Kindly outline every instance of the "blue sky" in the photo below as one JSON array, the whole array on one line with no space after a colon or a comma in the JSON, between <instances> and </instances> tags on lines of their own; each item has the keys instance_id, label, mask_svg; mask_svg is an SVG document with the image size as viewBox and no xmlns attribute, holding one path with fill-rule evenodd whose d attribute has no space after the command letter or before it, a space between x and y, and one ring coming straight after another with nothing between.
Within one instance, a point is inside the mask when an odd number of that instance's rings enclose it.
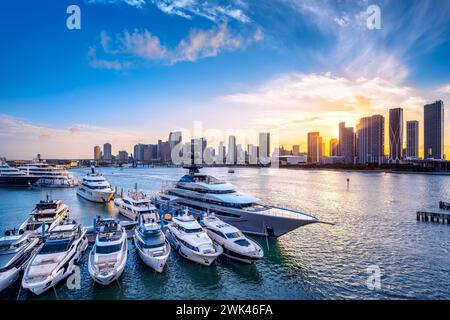
<instances>
[{"instance_id":1,"label":"blue sky","mask_svg":"<svg viewBox=\"0 0 450 320\"><path fill-rule=\"evenodd\" d=\"M43 0L39 1L1 1L0 6L0 34L1 40L0 81L0 156L11 158L30 158L38 152L50 157L91 157L93 145L111 141L115 153L120 149L132 150L132 144L140 142L154 143L158 138L166 138L170 130L181 128L191 129L194 121L202 121L204 127L230 132L237 129L243 136L240 143L253 142L251 132L262 130L279 130L279 143L287 145L299 144L304 151L307 130L320 130L326 139L335 135L339 119L354 125L361 116L374 113L386 114L389 107L403 106L407 119L422 120L422 107L425 102L441 99L448 105L450 93L450 4L447 0L424 1L402 1L248 0L214 1L172 0ZM366 8L375 3L381 8L382 30L369 30L366 26ZM81 30L67 30L66 25L66 7L76 3L81 9Z\"/></svg>"}]
</instances>

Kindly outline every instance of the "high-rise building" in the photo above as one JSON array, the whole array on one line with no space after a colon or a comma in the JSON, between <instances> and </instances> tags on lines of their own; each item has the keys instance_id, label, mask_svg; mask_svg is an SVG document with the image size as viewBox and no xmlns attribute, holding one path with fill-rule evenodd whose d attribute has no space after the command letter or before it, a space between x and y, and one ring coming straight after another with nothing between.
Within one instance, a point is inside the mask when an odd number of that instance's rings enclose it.
<instances>
[{"instance_id":1,"label":"high-rise building","mask_svg":"<svg viewBox=\"0 0 450 320\"><path fill-rule=\"evenodd\" d=\"M95 146L94 149L94 159L95 161L99 161L101 158L101 150L100 146Z\"/></svg>"},{"instance_id":2,"label":"high-rise building","mask_svg":"<svg viewBox=\"0 0 450 320\"><path fill-rule=\"evenodd\" d=\"M119 151L118 153L118 157L117 157L120 162L127 162L128 160L128 152L126 151Z\"/></svg>"},{"instance_id":3,"label":"high-rise building","mask_svg":"<svg viewBox=\"0 0 450 320\"><path fill-rule=\"evenodd\" d=\"M237 160L236 147L236 137L234 136L229 136L228 147L228 151L226 159L226 163L232 165L236 164Z\"/></svg>"},{"instance_id":4,"label":"high-rise building","mask_svg":"<svg viewBox=\"0 0 450 320\"><path fill-rule=\"evenodd\" d=\"M169 136L169 140L168 140L170 148L171 160L173 160L172 157L172 152L175 147L176 146L180 143L182 143L182 132L178 131L174 131L176 132L170 132ZM181 149L179 153L178 152L178 157L181 157L182 151L181 153ZM174 156L176 157L176 153Z\"/></svg>"},{"instance_id":5,"label":"high-rise building","mask_svg":"<svg viewBox=\"0 0 450 320\"><path fill-rule=\"evenodd\" d=\"M103 147L103 152L104 160L107 161L111 161L112 159L112 147L110 143L105 143Z\"/></svg>"},{"instance_id":6,"label":"high-rise building","mask_svg":"<svg viewBox=\"0 0 450 320\"><path fill-rule=\"evenodd\" d=\"M341 156L342 154L342 148L341 143L343 140L344 131L345 127L345 122L340 122L339 125L339 137L338 152L338 156Z\"/></svg>"},{"instance_id":7,"label":"high-rise building","mask_svg":"<svg viewBox=\"0 0 450 320\"><path fill-rule=\"evenodd\" d=\"M271 154L270 150L270 133L268 132L261 132L263 133L259 133L259 160L261 164L268 164L270 161Z\"/></svg>"},{"instance_id":8,"label":"high-rise building","mask_svg":"<svg viewBox=\"0 0 450 320\"><path fill-rule=\"evenodd\" d=\"M225 164L226 160L226 148L223 143L222 140L219 144L218 151L217 160L216 158L216 163L221 164Z\"/></svg>"},{"instance_id":9,"label":"high-rise building","mask_svg":"<svg viewBox=\"0 0 450 320\"><path fill-rule=\"evenodd\" d=\"M339 144L338 139L335 138L331 138L329 143L331 144L329 145L330 151L330 156L335 157L333 156L338 156L338 146Z\"/></svg>"},{"instance_id":10,"label":"high-rise building","mask_svg":"<svg viewBox=\"0 0 450 320\"><path fill-rule=\"evenodd\" d=\"M207 147L207 142L205 138L201 138L197 139L191 139L191 152L194 156L194 163L197 164L202 164L204 160L205 151Z\"/></svg>"},{"instance_id":11,"label":"high-rise building","mask_svg":"<svg viewBox=\"0 0 450 320\"><path fill-rule=\"evenodd\" d=\"M298 156L300 153L300 146L298 145L293 145L292 148L292 155L294 156Z\"/></svg>"},{"instance_id":12,"label":"high-rise building","mask_svg":"<svg viewBox=\"0 0 450 320\"><path fill-rule=\"evenodd\" d=\"M164 163L171 162L171 152L170 143L171 142L167 141L158 140L158 157L160 160L160 161Z\"/></svg>"},{"instance_id":13,"label":"high-rise building","mask_svg":"<svg viewBox=\"0 0 450 320\"><path fill-rule=\"evenodd\" d=\"M406 149L406 157L411 158L418 158L419 156L419 122L414 120L415 121L407 121L406 124L406 140L407 144Z\"/></svg>"},{"instance_id":14,"label":"high-rise building","mask_svg":"<svg viewBox=\"0 0 450 320\"><path fill-rule=\"evenodd\" d=\"M340 152L341 150L341 156L344 157L344 163L348 164L352 164L354 163L355 151L355 138L354 131L353 127L344 127L342 131L342 140L338 143L341 147Z\"/></svg>"},{"instance_id":15,"label":"high-rise building","mask_svg":"<svg viewBox=\"0 0 450 320\"><path fill-rule=\"evenodd\" d=\"M308 135L308 148L307 152L308 156L308 163L317 163L321 162L322 152L322 139L319 132L309 132Z\"/></svg>"},{"instance_id":16,"label":"high-rise building","mask_svg":"<svg viewBox=\"0 0 450 320\"><path fill-rule=\"evenodd\" d=\"M403 142L403 108L394 108L389 110L389 142L390 156L390 160L399 160L402 158Z\"/></svg>"},{"instance_id":17,"label":"high-rise building","mask_svg":"<svg viewBox=\"0 0 450 320\"><path fill-rule=\"evenodd\" d=\"M358 143L357 146L358 162L362 164L376 163L380 164L384 162L384 117L381 115L372 115L374 116L361 118L358 126L357 135L357 139Z\"/></svg>"},{"instance_id":18,"label":"high-rise building","mask_svg":"<svg viewBox=\"0 0 450 320\"><path fill-rule=\"evenodd\" d=\"M444 155L444 111L444 102L440 100L433 103L424 106L424 158L443 159Z\"/></svg>"}]
</instances>

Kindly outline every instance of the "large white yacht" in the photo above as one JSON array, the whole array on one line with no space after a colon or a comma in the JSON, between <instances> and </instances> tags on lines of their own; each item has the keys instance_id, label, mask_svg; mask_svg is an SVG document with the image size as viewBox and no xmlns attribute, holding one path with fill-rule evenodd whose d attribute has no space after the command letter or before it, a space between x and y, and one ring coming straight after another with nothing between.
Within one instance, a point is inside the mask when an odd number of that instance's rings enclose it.
<instances>
[{"instance_id":1,"label":"large white yacht","mask_svg":"<svg viewBox=\"0 0 450 320\"><path fill-rule=\"evenodd\" d=\"M39 240L37 237L32 238L29 234L16 234L10 231L5 232L5 236L0 238L0 292L5 289L13 283L19 278L21 272L23 271L30 260Z\"/></svg>"},{"instance_id":2,"label":"large white yacht","mask_svg":"<svg viewBox=\"0 0 450 320\"><path fill-rule=\"evenodd\" d=\"M139 214L151 214L156 213L156 209L152 203L152 199L144 193L140 191L138 191L136 186L134 191L129 191L127 195L123 197L116 197L114 200L114 204L118 209L120 214L133 221L137 221Z\"/></svg>"},{"instance_id":3,"label":"large white yacht","mask_svg":"<svg viewBox=\"0 0 450 320\"><path fill-rule=\"evenodd\" d=\"M172 223L167 226L166 235L169 242L172 246L182 257L205 266L210 266L223 251L222 247L214 243L205 231L193 216L190 216L187 208L185 214L178 216L172 218Z\"/></svg>"},{"instance_id":4,"label":"large white yacht","mask_svg":"<svg viewBox=\"0 0 450 320\"><path fill-rule=\"evenodd\" d=\"M37 177L38 179L35 185L46 187L74 187L78 185L79 181L72 176L63 166L54 165L50 165L40 158L40 154L39 156L31 162L18 167L18 169L24 173L28 174L33 177Z\"/></svg>"},{"instance_id":5,"label":"large white yacht","mask_svg":"<svg viewBox=\"0 0 450 320\"><path fill-rule=\"evenodd\" d=\"M68 206L63 203L59 200L50 200L47 194L46 200L42 200L38 203L30 214L28 218L23 222L19 228L20 232L28 233L34 235L42 234L42 230L46 233L68 216ZM41 229L44 225L44 230Z\"/></svg>"},{"instance_id":6,"label":"large white yacht","mask_svg":"<svg viewBox=\"0 0 450 320\"><path fill-rule=\"evenodd\" d=\"M101 173L95 171L95 167L92 167L90 172L87 173L83 178L82 182L77 190L77 194L81 197L85 199L93 202L102 203L107 203L112 199L115 194L114 190L109 183L103 176Z\"/></svg>"},{"instance_id":7,"label":"large white yacht","mask_svg":"<svg viewBox=\"0 0 450 320\"><path fill-rule=\"evenodd\" d=\"M104 285L108 285L119 278L123 272L126 264L128 253L127 232L119 223L110 218L98 218L95 224L95 228L98 232L96 238L95 244L90 253L88 264L88 271L95 282Z\"/></svg>"},{"instance_id":8,"label":"large white yacht","mask_svg":"<svg viewBox=\"0 0 450 320\"><path fill-rule=\"evenodd\" d=\"M37 182L39 178L32 176L13 167L10 167L7 163L0 160L0 186L27 186L27 187L31 186Z\"/></svg>"},{"instance_id":9,"label":"large white yacht","mask_svg":"<svg viewBox=\"0 0 450 320\"><path fill-rule=\"evenodd\" d=\"M236 228L222 221L213 214L209 214L204 217L201 222L205 227L210 238L215 242L223 247L223 254L229 258L250 264L262 258L264 254L263 249L255 242L244 236L244 234Z\"/></svg>"},{"instance_id":10,"label":"large white yacht","mask_svg":"<svg viewBox=\"0 0 450 320\"><path fill-rule=\"evenodd\" d=\"M75 264L78 263L83 253L86 249L88 245L88 241L86 237L86 229L81 227L81 225L72 220L66 220L51 230L48 237L35 254L26 268L24 274L22 281L22 287L32 292L38 296L49 289L74 272Z\"/></svg>"},{"instance_id":11,"label":"large white yacht","mask_svg":"<svg viewBox=\"0 0 450 320\"><path fill-rule=\"evenodd\" d=\"M164 233L162 232L160 224L157 223L158 219L156 213L139 214L139 224L135 229L134 238L134 242L140 257L144 262L144 263L158 272L162 272L171 251L170 245L166 240Z\"/></svg>"},{"instance_id":12,"label":"large white yacht","mask_svg":"<svg viewBox=\"0 0 450 320\"><path fill-rule=\"evenodd\" d=\"M214 212L217 217L226 222L236 227L240 230L245 233L264 236L270 236L279 237L299 227L313 223L322 222L318 219L311 215L293 210L278 207L271 205L263 204L258 198L238 192L233 184L229 183L199 172L199 167L193 166L188 166L189 174L182 177L175 185L163 186L161 191L154 200L156 207L166 210L182 210L186 207L190 209L190 213L196 217L200 217L206 212Z\"/></svg>"}]
</instances>

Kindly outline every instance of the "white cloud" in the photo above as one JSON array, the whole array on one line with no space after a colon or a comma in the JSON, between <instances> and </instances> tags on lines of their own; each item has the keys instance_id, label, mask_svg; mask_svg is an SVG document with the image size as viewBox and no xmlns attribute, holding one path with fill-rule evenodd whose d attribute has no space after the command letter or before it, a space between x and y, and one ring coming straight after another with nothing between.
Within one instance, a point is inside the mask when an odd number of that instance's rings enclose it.
<instances>
[{"instance_id":1,"label":"white cloud","mask_svg":"<svg viewBox=\"0 0 450 320\"><path fill-rule=\"evenodd\" d=\"M113 36L111 36L105 32L100 32L100 46L103 50L103 54L111 58L113 57L116 59L109 60L97 58L97 52L95 48L90 48L88 54L90 65L93 67L119 70L131 65L130 60L137 58L150 61L161 61L169 64L173 64L184 61L196 61L202 58L217 56L221 51L234 51L262 40L264 36L262 31L259 27L254 34L246 36L239 34L233 35L226 22L207 30L195 29L191 29L188 36L180 41L174 48L169 48L162 44L159 38L146 29L140 30L136 29L131 33L126 30Z\"/></svg>"}]
</instances>

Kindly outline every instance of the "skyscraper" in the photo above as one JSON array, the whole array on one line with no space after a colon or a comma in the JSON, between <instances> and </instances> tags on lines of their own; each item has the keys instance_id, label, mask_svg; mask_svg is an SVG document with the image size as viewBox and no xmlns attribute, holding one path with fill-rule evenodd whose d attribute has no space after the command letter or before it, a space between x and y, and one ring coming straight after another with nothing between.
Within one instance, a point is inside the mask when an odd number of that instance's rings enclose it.
<instances>
[{"instance_id":1,"label":"skyscraper","mask_svg":"<svg viewBox=\"0 0 450 320\"><path fill-rule=\"evenodd\" d=\"M224 145L222 141L219 144L218 151L218 155L216 161L216 163L220 164L224 164L226 161L226 147Z\"/></svg>"},{"instance_id":2,"label":"skyscraper","mask_svg":"<svg viewBox=\"0 0 450 320\"><path fill-rule=\"evenodd\" d=\"M101 150L100 146L95 146L94 149L94 160L99 161L101 158Z\"/></svg>"},{"instance_id":3,"label":"skyscraper","mask_svg":"<svg viewBox=\"0 0 450 320\"><path fill-rule=\"evenodd\" d=\"M268 132L262 132L264 133L259 133L259 159L260 163L264 164L268 164L270 161L271 154L270 149L270 133Z\"/></svg>"},{"instance_id":4,"label":"skyscraper","mask_svg":"<svg viewBox=\"0 0 450 320\"><path fill-rule=\"evenodd\" d=\"M345 122L340 122L339 125L339 137L338 152L337 156L342 156L342 144L344 132L345 126Z\"/></svg>"},{"instance_id":5,"label":"skyscraper","mask_svg":"<svg viewBox=\"0 0 450 320\"><path fill-rule=\"evenodd\" d=\"M330 140L330 146L329 144L330 152L330 156L338 156L338 143L339 145L338 139L334 138L333 138L331 139Z\"/></svg>"},{"instance_id":6,"label":"skyscraper","mask_svg":"<svg viewBox=\"0 0 450 320\"><path fill-rule=\"evenodd\" d=\"M376 163L380 164L384 162L384 117L381 115L372 115L374 116L361 118L358 126L357 135L357 139L358 143L357 146L358 162L362 164Z\"/></svg>"},{"instance_id":7,"label":"skyscraper","mask_svg":"<svg viewBox=\"0 0 450 320\"><path fill-rule=\"evenodd\" d=\"M355 138L354 131L353 127L344 127L342 130L342 135L340 143L341 149L341 156L344 157L344 163L349 164L353 164L354 162L355 150Z\"/></svg>"},{"instance_id":8,"label":"skyscraper","mask_svg":"<svg viewBox=\"0 0 450 320\"><path fill-rule=\"evenodd\" d=\"M234 136L229 136L228 147L228 151L226 159L226 163L229 164L233 165L236 164L237 159L236 150L236 137Z\"/></svg>"},{"instance_id":9,"label":"skyscraper","mask_svg":"<svg viewBox=\"0 0 450 320\"><path fill-rule=\"evenodd\" d=\"M444 133L444 106L443 101L440 100L433 103L424 106L424 158L443 159Z\"/></svg>"},{"instance_id":10,"label":"skyscraper","mask_svg":"<svg viewBox=\"0 0 450 320\"><path fill-rule=\"evenodd\" d=\"M308 135L308 150L307 148L308 160L307 158L308 163L318 163L321 161L322 151L322 139L319 132L309 132Z\"/></svg>"},{"instance_id":11,"label":"skyscraper","mask_svg":"<svg viewBox=\"0 0 450 320\"><path fill-rule=\"evenodd\" d=\"M112 147L110 143L105 143L103 147L103 153L105 162L106 161L111 161L112 159Z\"/></svg>"},{"instance_id":12,"label":"skyscraper","mask_svg":"<svg viewBox=\"0 0 450 320\"><path fill-rule=\"evenodd\" d=\"M293 145L292 148L292 155L294 156L298 156L300 153L300 146L298 145Z\"/></svg>"},{"instance_id":13,"label":"skyscraper","mask_svg":"<svg viewBox=\"0 0 450 320\"><path fill-rule=\"evenodd\" d=\"M390 160L399 160L402 158L403 140L403 108L394 108L389 110L389 142L390 156Z\"/></svg>"},{"instance_id":14,"label":"skyscraper","mask_svg":"<svg viewBox=\"0 0 450 320\"><path fill-rule=\"evenodd\" d=\"M406 137L407 142L406 151L406 157L411 158L418 158L419 154L419 122L417 121L407 121L406 124L406 128L407 132Z\"/></svg>"}]
</instances>

